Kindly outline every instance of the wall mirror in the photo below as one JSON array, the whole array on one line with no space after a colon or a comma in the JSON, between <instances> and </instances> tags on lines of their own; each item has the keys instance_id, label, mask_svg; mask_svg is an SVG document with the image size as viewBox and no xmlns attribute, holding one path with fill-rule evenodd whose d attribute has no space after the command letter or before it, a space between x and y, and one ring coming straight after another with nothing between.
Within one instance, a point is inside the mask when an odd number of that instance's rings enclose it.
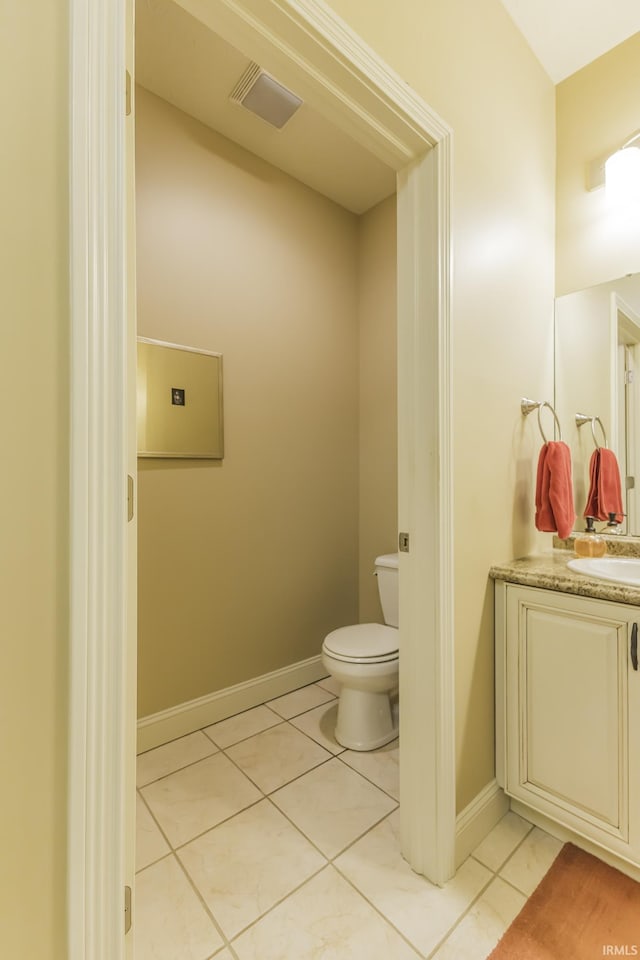
<instances>
[{"instance_id":1,"label":"wall mirror","mask_svg":"<svg viewBox=\"0 0 640 960\"><path fill-rule=\"evenodd\" d=\"M576 529L584 529L583 513L589 487L589 462L596 443L609 446L615 453L619 461L626 518L622 529L629 535L640 536L640 274L634 274L557 298L555 309L555 406L563 423L563 437L572 449L575 503L577 515ZM577 414L590 418L599 417L592 431L590 419L579 426L575 419Z\"/></svg>"},{"instance_id":2,"label":"wall mirror","mask_svg":"<svg viewBox=\"0 0 640 960\"><path fill-rule=\"evenodd\" d=\"M137 443L139 456L151 458L178 458L223 459L222 358L220 354L145 338L137 338Z\"/></svg>"}]
</instances>

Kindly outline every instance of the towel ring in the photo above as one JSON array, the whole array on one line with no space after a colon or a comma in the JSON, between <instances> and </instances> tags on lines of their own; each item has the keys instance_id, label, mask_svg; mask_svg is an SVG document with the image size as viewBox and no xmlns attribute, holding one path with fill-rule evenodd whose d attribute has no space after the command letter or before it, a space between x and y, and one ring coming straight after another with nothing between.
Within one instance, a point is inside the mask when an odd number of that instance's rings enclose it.
<instances>
[{"instance_id":1,"label":"towel ring","mask_svg":"<svg viewBox=\"0 0 640 960\"><path fill-rule=\"evenodd\" d=\"M534 401L526 398L521 398L521 411L523 416L528 416L533 410L537 409L537 416L539 429L545 445L548 442L542 426L541 417L542 408L546 407L551 411L557 428L558 440L562 441L561 428L560 423L557 415L552 405L546 401Z\"/></svg>"},{"instance_id":2,"label":"towel ring","mask_svg":"<svg viewBox=\"0 0 640 960\"><path fill-rule=\"evenodd\" d=\"M602 447L607 448L608 446L606 431L600 418L596 416L592 417L587 415L579 414L575 415L576 424L578 428L590 421L592 436L596 449L600 449ZM602 433L603 441L603 445L599 444L596 436L595 427L596 423L598 424Z\"/></svg>"}]
</instances>

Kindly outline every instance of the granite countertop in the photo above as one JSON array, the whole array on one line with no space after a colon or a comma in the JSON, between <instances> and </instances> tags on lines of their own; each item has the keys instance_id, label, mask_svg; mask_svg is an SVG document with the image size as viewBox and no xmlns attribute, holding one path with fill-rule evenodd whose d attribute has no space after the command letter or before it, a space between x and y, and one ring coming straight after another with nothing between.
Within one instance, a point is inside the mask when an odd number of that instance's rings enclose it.
<instances>
[{"instance_id":1,"label":"granite countertop","mask_svg":"<svg viewBox=\"0 0 640 960\"><path fill-rule=\"evenodd\" d=\"M554 549L548 552L494 565L490 569L489 574L491 578L529 586L622 603L640 605L640 587L634 587L590 577L575 572L567 568L568 561L574 558L574 552L567 549Z\"/></svg>"}]
</instances>

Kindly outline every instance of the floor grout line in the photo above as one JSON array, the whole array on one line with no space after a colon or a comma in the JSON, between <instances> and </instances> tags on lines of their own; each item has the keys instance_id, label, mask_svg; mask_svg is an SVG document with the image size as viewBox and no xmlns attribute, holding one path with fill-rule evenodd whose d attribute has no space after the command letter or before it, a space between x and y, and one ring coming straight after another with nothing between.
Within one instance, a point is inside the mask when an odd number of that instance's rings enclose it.
<instances>
[{"instance_id":1,"label":"floor grout line","mask_svg":"<svg viewBox=\"0 0 640 960\"><path fill-rule=\"evenodd\" d=\"M281 904L291 897L331 865L329 862L326 862L293 888L270 907L255 918L233 936L229 943L234 943L244 934L267 916Z\"/></svg>"},{"instance_id":2,"label":"floor grout line","mask_svg":"<svg viewBox=\"0 0 640 960\"><path fill-rule=\"evenodd\" d=\"M524 897L528 900L533 894L527 893L518 887L511 881L507 879L500 874L496 874L496 879L501 880L504 884L508 886L514 891Z\"/></svg>"},{"instance_id":3,"label":"floor grout line","mask_svg":"<svg viewBox=\"0 0 640 960\"><path fill-rule=\"evenodd\" d=\"M357 773L366 780L384 793L391 799L399 805L399 798L395 796L379 784L364 773L353 766L344 759L344 754L340 754L335 757L341 760L343 764L353 771Z\"/></svg>"},{"instance_id":4,"label":"floor grout line","mask_svg":"<svg viewBox=\"0 0 640 960\"><path fill-rule=\"evenodd\" d=\"M471 854L471 858L491 875L430 953L424 954L398 926L341 870L336 861L398 811L400 800L368 775L344 760L345 749L337 754L330 752L321 742L292 722L323 706L332 707L338 698L328 690L332 697L289 717L282 717L266 701L263 705L277 718L277 722L221 748L203 728L196 732L203 732L215 749L213 753L180 767L137 788L137 792L158 831L169 847L168 851L138 871L136 876L170 856L174 858L223 941L223 945L212 954L209 960L214 960L226 949L237 960L237 954L232 944L241 936L264 919L274 910L328 868L332 868L355 892L407 945L422 960L429 960L435 956L484 895L496 878L500 879L514 891L528 899L528 895L499 874L531 833L531 827L522 837L497 869L490 868ZM287 822L294 831L322 857L323 864L230 938L226 935L179 855L182 849L212 831L260 804L265 799ZM341 761L342 765L394 803L395 807L380 817L333 856L327 856L305 832L273 799L275 794L335 759ZM174 847L143 794L143 789L212 757L219 753L259 791L259 798L193 837ZM237 745L276 728L285 723L315 745L320 747L328 754L325 758L291 779L267 792L226 752ZM238 716L247 711L240 711Z\"/></svg>"},{"instance_id":5,"label":"floor grout line","mask_svg":"<svg viewBox=\"0 0 640 960\"><path fill-rule=\"evenodd\" d=\"M203 896L179 856L174 852L174 856L184 875L213 924L223 941L223 947L230 946L230 942L216 918L206 902Z\"/></svg>"},{"instance_id":6,"label":"floor grout line","mask_svg":"<svg viewBox=\"0 0 640 960\"><path fill-rule=\"evenodd\" d=\"M172 851L177 853L217 828L222 826L228 823L236 817L240 815L262 803L266 797L262 796L221 820L209 826L199 833L181 843L171 847Z\"/></svg>"},{"instance_id":7,"label":"floor grout line","mask_svg":"<svg viewBox=\"0 0 640 960\"><path fill-rule=\"evenodd\" d=\"M213 744L221 751L226 750L253 737L279 726L286 721L273 711L271 711L276 719L275 723L271 724L256 732L240 737L236 740L223 746L221 746L215 742L212 735L206 732L206 728L201 728L200 730L210 741Z\"/></svg>"},{"instance_id":8,"label":"floor grout line","mask_svg":"<svg viewBox=\"0 0 640 960\"><path fill-rule=\"evenodd\" d=\"M406 942L421 960L426 960L426 957L402 930L400 930L388 916L361 890L356 885L345 873L343 873L339 866L332 861L331 864L339 874L352 888L360 897L366 901L369 905L383 920L387 924ZM346 852L350 847L346 847L336 858ZM353 846L358 840L349 845Z\"/></svg>"},{"instance_id":9,"label":"floor grout line","mask_svg":"<svg viewBox=\"0 0 640 960\"><path fill-rule=\"evenodd\" d=\"M184 770L213 757L223 751L210 741L215 748L212 752L175 768L168 773L159 775L153 779L141 784L136 783L136 790L139 791Z\"/></svg>"},{"instance_id":10,"label":"floor grout line","mask_svg":"<svg viewBox=\"0 0 640 960\"><path fill-rule=\"evenodd\" d=\"M294 782L313 770L328 762L333 757L326 751L328 756L301 773L289 780L267 792L265 792L261 786L239 765L235 759L227 754L226 751L222 751L230 762L232 762L237 769L262 793L264 797L268 797L284 787ZM299 733L304 733L298 730L293 725L289 724L295 730ZM261 732L265 733L274 728L273 727ZM307 737L312 742L318 747L318 744ZM289 723L287 720L282 723ZM259 736L259 733L254 736Z\"/></svg>"},{"instance_id":11,"label":"floor grout line","mask_svg":"<svg viewBox=\"0 0 640 960\"><path fill-rule=\"evenodd\" d=\"M148 812L161 835L169 847L169 852L173 852L173 847L159 822L152 811L143 795L142 795L138 789L137 793L139 794L141 800ZM136 875L154 864L146 864L145 867L135 871ZM154 862L154 863L158 862L169 854L165 853Z\"/></svg>"},{"instance_id":12,"label":"floor grout line","mask_svg":"<svg viewBox=\"0 0 640 960\"><path fill-rule=\"evenodd\" d=\"M301 837L315 849L325 860L323 867L331 863L331 861L327 856L317 845L311 838L307 836L301 828L288 816L286 812L280 809L270 797L264 797L278 813L285 818L290 825L299 833Z\"/></svg>"},{"instance_id":13,"label":"floor grout line","mask_svg":"<svg viewBox=\"0 0 640 960\"><path fill-rule=\"evenodd\" d=\"M452 925L444 936L427 956L426 960L432 959L450 938L461 923L495 880L495 874L491 873L492 874L463 912Z\"/></svg>"}]
</instances>

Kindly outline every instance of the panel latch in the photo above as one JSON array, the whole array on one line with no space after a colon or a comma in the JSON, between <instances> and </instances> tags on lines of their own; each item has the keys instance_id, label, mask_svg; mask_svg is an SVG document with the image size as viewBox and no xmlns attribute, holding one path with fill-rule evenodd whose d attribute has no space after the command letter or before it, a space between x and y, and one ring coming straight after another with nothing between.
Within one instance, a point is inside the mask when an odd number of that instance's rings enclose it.
<instances>
[{"instance_id":1,"label":"panel latch","mask_svg":"<svg viewBox=\"0 0 640 960\"><path fill-rule=\"evenodd\" d=\"M134 481L131 475L127 475L127 514L128 522L131 522L134 516Z\"/></svg>"},{"instance_id":2,"label":"panel latch","mask_svg":"<svg viewBox=\"0 0 640 960\"><path fill-rule=\"evenodd\" d=\"M124 895L124 931L126 935L132 927L132 890L130 886L125 886Z\"/></svg>"}]
</instances>

